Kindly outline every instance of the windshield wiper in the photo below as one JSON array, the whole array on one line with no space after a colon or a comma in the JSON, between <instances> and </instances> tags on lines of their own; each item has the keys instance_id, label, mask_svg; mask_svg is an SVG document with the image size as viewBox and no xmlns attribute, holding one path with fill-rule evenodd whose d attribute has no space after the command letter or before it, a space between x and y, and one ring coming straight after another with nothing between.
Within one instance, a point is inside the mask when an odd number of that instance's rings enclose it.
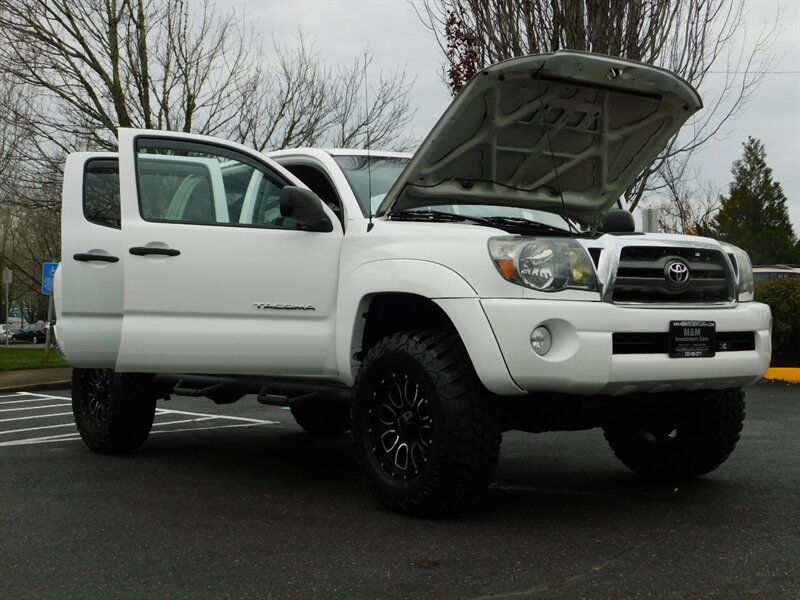
<instances>
[{"instance_id":1,"label":"windshield wiper","mask_svg":"<svg viewBox=\"0 0 800 600\"><path fill-rule=\"evenodd\" d=\"M500 216L484 217L485 222L492 225L525 227L539 230L543 230L564 233L568 233L567 230L542 223L524 218L520 217Z\"/></svg>"},{"instance_id":2,"label":"windshield wiper","mask_svg":"<svg viewBox=\"0 0 800 600\"><path fill-rule=\"evenodd\" d=\"M390 213L390 220L397 220L422 221L449 222L463 222L468 221L483 224L487 224L486 219L479 217L474 217L433 210L425 210L407 209L405 210Z\"/></svg>"},{"instance_id":3,"label":"windshield wiper","mask_svg":"<svg viewBox=\"0 0 800 600\"><path fill-rule=\"evenodd\" d=\"M511 227L569 234L566 230L520 217L500 216L492 216L482 217L458 214L433 210L406 209L401 211L390 213L390 220L424 221L435 222L469 222L486 226L501 227Z\"/></svg>"}]
</instances>

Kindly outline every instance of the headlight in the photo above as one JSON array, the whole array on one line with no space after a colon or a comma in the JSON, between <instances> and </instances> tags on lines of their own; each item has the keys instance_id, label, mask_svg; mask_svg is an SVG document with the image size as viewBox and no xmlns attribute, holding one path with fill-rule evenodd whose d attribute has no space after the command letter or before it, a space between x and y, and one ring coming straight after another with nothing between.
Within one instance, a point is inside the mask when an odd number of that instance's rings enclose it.
<instances>
[{"instance_id":1,"label":"headlight","mask_svg":"<svg viewBox=\"0 0 800 600\"><path fill-rule=\"evenodd\" d=\"M735 246L728 244L722 244L724 249L729 256L736 272L737 290L737 294L739 302L748 301L752 301L754 296L754 285L752 265L748 255L744 250Z\"/></svg>"},{"instance_id":2,"label":"headlight","mask_svg":"<svg viewBox=\"0 0 800 600\"><path fill-rule=\"evenodd\" d=\"M489 244L489 252L499 271L504 278L511 282L541 291L557 291L567 288L597 291L597 282L593 263L584 248L572 238L555 238L514 236L490 237Z\"/></svg>"}]
</instances>

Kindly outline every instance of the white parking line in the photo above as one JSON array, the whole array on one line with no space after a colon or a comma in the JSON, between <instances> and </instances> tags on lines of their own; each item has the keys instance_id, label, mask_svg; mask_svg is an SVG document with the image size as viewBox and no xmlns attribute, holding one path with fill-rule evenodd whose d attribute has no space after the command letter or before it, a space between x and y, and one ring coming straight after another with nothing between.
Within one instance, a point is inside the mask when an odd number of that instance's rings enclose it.
<instances>
[{"instance_id":1,"label":"white parking line","mask_svg":"<svg viewBox=\"0 0 800 600\"><path fill-rule=\"evenodd\" d=\"M69 433L50 436L23 439L5 442L0 442L0 447L9 446L16 446L77 440L81 438L78 433ZM264 422L255 422L241 423L185 429L155 430L150 432L150 435L168 433L181 433L216 429L235 428L252 427L264 424L270 424L271 422L266 421Z\"/></svg>"},{"instance_id":2,"label":"white parking line","mask_svg":"<svg viewBox=\"0 0 800 600\"><path fill-rule=\"evenodd\" d=\"M65 434L58 434L58 435L24 439L5 442L0 442L0 447L5 446L32 445L32 444L58 442L61 441L69 441L76 440L80 437L78 433L69 433Z\"/></svg>"},{"instance_id":3,"label":"white parking line","mask_svg":"<svg viewBox=\"0 0 800 600\"><path fill-rule=\"evenodd\" d=\"M216 426L202 427L187 429L159 430L155 431L151 431L151 434L157 434L179 432L190 432L216 429L233 428L252 427L263 424L269 424L272 422L264 421L266 422L242 423Z\"/></svg>"},{"instance_id":4,"label":"white parking line","mask_svg":"<svg viewBox=\"0 0 800 600\"><path fill-rule=\"evenodd\" d=\"M71 401L71 396L60 396L48 394L29 392L18 392L18 395L31 397L35 397L39 399L61 400L64 401Z\"/></svg>"},{"instance_id":5,"label":"white parking line","mask_svg":"<svg viewBox=\"0 0 800 600\"><path fill-rule=\"evenodd\" d=\"M0 423L23 420L45 418L70 415L74 413L70 412L56 413L47 414L43 415L34 415L21 417L17 417L4 419L0 419Z\"/></svg>"},{"instance_id":6,"label":"white parking line","mask_svg":"<svg viewBox=\"0 0 800 600\"><path fill-rule=\"evenodd\" d=\"M190 416L201 417L219 418L223 419L240 421L257 424L278 424L278 421L263 420L250 418L230 416L226 415L215 415L168 409L158 409L157 412L162 414L167 413Z\"/></svg>"},{"instance_id":7,"label":"white parking line","mask_svg":"<svg viewBox=\"0 0 800 600\"><path fill-rule=\"evenodd\" d=\"M223 417L212 417L208 416L210 417L206 417L194 419L185 419L172 421L153 423L153 427L158 426L162 426L178 424L196 422L204 421Z\"/></svg>"},{"instance_id":8,"label":"white parking line","mask_svg":"<svg viewBox=\"0 0 800 600\"><path fill-rule=\"evenodd\" d=\"M0 435L5 435L23 432L33 431L47 429L58 428L71 427L75 427L74 421L68 423L60 424L44 426L36 427L31 427L19 429L15 429L6 431L0 431Z\"/></svg>"},{"instance_id":9,"label":"white parking line","mask_svg":"<svg viewBox=\"0 0 800 600\"><path fill-rule=\"evenodd\" d=\"M261 425L271 425L280 423L275 421L242 417L193 412L160 408L156 410L156 415L170 415L190 417L186 418L154 423L150 434L173 433L231 428L251 427ZM81 436L76 432L67 433L0 442L0 447L9 446L16 446L79 440ZM72 421L68 423L35 427L28 427L0 432L0 436L18 433L65 427L76 427ZM72 412L57 413L32 415L0 419L0 423L32 419L65 416L72 416ZM194 423L213 420L228 421L238 421L231 424L217 424L201 427L163 429L163 427L188 423ZM68 406L68 404L53 405L6 409L0 409L0 412L41 409ZM57 396L44 396L38 400L67 400L69 399ZM33 398L17 402L34 402Z\"/></svg>"},{"instance_id":10,"label":"white parking line","mask_svg":"<svg viewBox=\"0 0 800 600\"><path fill-rule=\"evenodd\" d=\"M8 398L17 398L21 395L23 394L19 393L15 393L17 392L9 394L4 394L0 395L0 401L1 401Z\"/></svg>"},{"instance_id":11,"label":"white parking line","mask_svg":"<svg viewBox=\"0 0 800 600\"><path fill-rule=\"evenodd\" d=\"M9 412L14 412L35 410L39 410L51 408L59 408L65 406L71 406L67 403L61 403L59 404L48 405L42 406L20 407L4 409L0 409L0 413Z\"/></svg>"},{"instance_id":12,"label":"white parking line","mask_svg":"<svg viewBox=\"0 0 800 600\"><path fill-rule=\"evenodd\" d=\"M32 403L39 402L45 402L55 400L53 399L68 400L63 398L45 397L40 398L28 399L21 400L17 399L9 400L0 400L0 405L2 406L14 404Z\"/></svg>"}]
</instances>

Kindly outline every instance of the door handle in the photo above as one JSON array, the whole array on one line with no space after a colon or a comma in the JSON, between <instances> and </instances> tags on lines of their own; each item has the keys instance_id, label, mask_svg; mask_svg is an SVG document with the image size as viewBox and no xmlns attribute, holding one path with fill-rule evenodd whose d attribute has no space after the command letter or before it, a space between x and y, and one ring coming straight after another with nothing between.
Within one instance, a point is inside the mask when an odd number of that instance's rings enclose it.
<instances>
[{"instance_id":1,"label":"door handle","mask_svg":"<svg viewBox=\"0 0 800 600\"><path fill-rule=\"evenodd\" d=\"M86 262L95 261L113 263L118 262L119 258L115 256L85 253L77 253L73 255L73 259L77 261Z\"/></svg>"},{"instance_id":2,"label":"door handle","mask_svg":"<svg viewBox=\"0 0 800 600\"><path fill-rule=\"evenodd\" d=\"M180 250L170 248L148 247L131 247L129 250L130 254L140 256L151 255L174 256L180 255Z\"/></svg>"}]
</instances>

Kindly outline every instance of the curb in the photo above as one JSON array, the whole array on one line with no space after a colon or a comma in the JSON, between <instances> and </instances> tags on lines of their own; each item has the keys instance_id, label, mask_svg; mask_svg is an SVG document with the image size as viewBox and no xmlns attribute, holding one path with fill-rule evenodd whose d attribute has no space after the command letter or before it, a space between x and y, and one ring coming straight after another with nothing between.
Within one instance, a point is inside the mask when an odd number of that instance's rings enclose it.
<instances>
[{"instance_id":1,"label":"curb","mask_svg":"<svg viewBox=\"0 0 800 600\"><path fill-rule=\"evenodd\" d=\"M7 393L61 389L71 389L72 367L57 367L52 368L30 369L6 371L0 371L0 392Z\"/></svg>"},{"instance_id":2,"label":"curb","mask_svg":"<svg viewBox=\"0 0 800 600\"><path fill-rule=\"evenodd\" d=\"M777 367L773 368L769 368L764 377L765 380L789 382L790 383L800 383L800 367Z\"/></svg>"},{"instance_id":3,"label":"curb","mask_svg":"<svg viewBox=\"0 0 800 600\"><path fill-rule=\"evenodd\" d=\"M71 386L71 380L64 380L62 381L57 381L24 385L4 386L0 386L0 393L9 393L35 391L43 391L59 389L69 389Z\"/></svg>"}]
</instances>

